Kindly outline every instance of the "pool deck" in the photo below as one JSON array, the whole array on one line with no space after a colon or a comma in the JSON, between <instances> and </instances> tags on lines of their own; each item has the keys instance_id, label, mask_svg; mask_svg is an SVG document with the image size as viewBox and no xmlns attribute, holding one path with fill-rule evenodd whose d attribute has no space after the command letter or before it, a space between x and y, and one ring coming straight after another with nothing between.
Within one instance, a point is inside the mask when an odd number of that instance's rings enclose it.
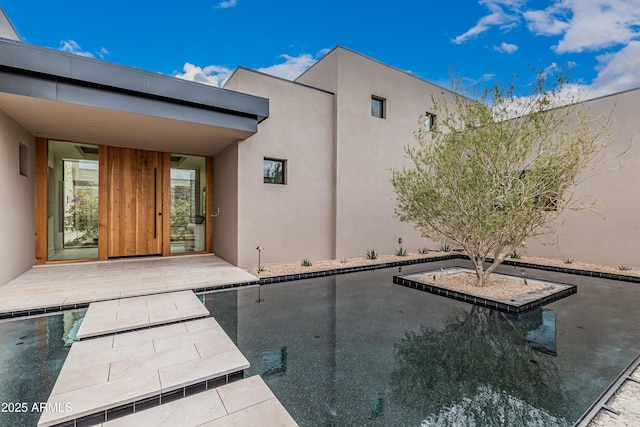
<instances>
[{"instance_id":1,"label":"pool deck","mask_svg":"<svg viewBox=\"0 0 640 427\"><path fill-rule=\"evenodd\" d=\"M56 264L33 267L4 285L0 286L0 319L29 315L34 315L87 306L91 302L185 290L212 290L256 284L258 279L245 271L228 263L213 254L200 255L150 258L138 258L69 264Z\"/></svg>"},{"instance_id":2,"label":"pool deck","mask_svg":"<svg viewBox=\"0 0 640 427\"><path fill-rule=\"evenodd\" d=\"M169 425L195 426L200 425L264 425L293 426L297 425L259 376L243 379L249 363L213 317L203 317L210 314L191 290L147 296L134 297L90 304L80 329L83 339L73 343L47 403L48 410L43 413L38 423L39 427L78 425L138 425L142 426Z\"/></svg>"}]
</instances>

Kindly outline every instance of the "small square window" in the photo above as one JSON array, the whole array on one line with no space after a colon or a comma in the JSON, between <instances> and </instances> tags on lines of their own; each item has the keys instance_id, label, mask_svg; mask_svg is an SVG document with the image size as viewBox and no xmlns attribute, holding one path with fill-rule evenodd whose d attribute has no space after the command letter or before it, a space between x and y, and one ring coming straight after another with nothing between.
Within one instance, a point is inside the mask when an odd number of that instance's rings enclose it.
<instances>
[{"instance_id":1,"label":"small square window","mask_svg":"<svg viewBox=\"0 0 640 427\"><path fill-rule=\"evenodd\" d=\"M371 113L372 117L385 118L385 99L379 97L373 96L372 95L371 102Z\"/></svg>"},{"instance_id":2,"label":"small square window","mask_svg":"<svg viewBox=\"0 0 640 427\"><path fill-rule=\"evenodd\" d=\"M424 122L425 130L430 131L431 131L435 130L436 126L436 115L428 112L427 111L424 115Z\"/></svg>"},{"instance_id":3,"label":"small square window","mask_svg":"<svg viewBox=\"0 0 640 427\"><path fill-rule=\"evenodd\" d=\"M19 171L20 175L27 177L29 176L29 148L27 145L20 143L19 146Z\"/></svg>"},{"instance_id":4,"label":"small square window","mask_svg":"<svg viewBox=\"0 0 640 427\"><path fill-rule=\"evenodd\" d=\"M263 173L264 183L281 184L285 184L285 171L286 161L277 159L264 158L263 169Z\"/></svg>"}]
</instances>

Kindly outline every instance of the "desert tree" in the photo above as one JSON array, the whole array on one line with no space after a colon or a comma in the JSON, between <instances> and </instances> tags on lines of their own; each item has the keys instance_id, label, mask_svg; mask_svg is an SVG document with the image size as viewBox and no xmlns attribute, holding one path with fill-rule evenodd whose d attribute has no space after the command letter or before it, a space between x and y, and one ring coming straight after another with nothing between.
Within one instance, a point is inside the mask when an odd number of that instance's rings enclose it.
<instances>
[{"instance_id":1,"label":"desert tree","mask_svg":"<svg viewBox=\"0 0 640 427\"><path fill-rule=\"evenodd\" d=\"M453 94L432 96L433 110L437 115L437 127L420 126L414 135L417 143L405 146L405 153L412 166L392 170L392 181L397 197L395 214L402 221L413 223L423 236L462 247L473 263L478 285L482 286L488 277L503 261L507 252L514 250L527 238L553 232L552 222L566 209L587 209L589 200L575 200L572 189L588 177L595 167L604 162L604 150L610 139L607 132L609 117L591 118L585 110L585 104L567 96L567 79L564 73L537 73L532 84L520 85L516 78L506 84L497 84L480 89L463 85L461 79L453 78ZM493 258L492 264L485 270L484 263L487 258Z\"/></svg>"}]
</instances>

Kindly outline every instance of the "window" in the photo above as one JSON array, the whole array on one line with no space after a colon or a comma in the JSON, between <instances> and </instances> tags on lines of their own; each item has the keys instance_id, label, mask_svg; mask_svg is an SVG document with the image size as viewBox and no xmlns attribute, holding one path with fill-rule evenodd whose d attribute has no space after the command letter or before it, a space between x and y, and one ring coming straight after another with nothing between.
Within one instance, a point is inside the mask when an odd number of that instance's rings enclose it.
<instances>
[{"instance_id":1,"label":"window","mask_svg":"<svg viewBox=\"0 0 640 427\"><path fill-rule=\"evenodd\" d=\"M373 96L372 95L371 102L371 113L372 117L385 118L385 99L379 97Z\"/></svg>"},{"instance_id":2,"label":"window","mask_svg":"<svg viewBox=\"0 0 640 427\"><path fill-rule=\"evenodd\" d=\"M27 145L20 143L19 146L19 174L25 177L29 177L29 148Z\"/></svg>"},{"instance_id":3,"label":"window","mask_svg":"<svg viewBox=\"0 0 640 427\"><path fill-rule=\"evenodd\" d=\"M277 159L264 158L263 169L263 173L264 183L279 184L285 184L285 171L286 161Z\"/></svg>"},{"instance_id":4,"label":"window","mask_svg":"<svg viewBox=\"0 0 640 427\"><path fill-rule=\"evenodd\" d=\"M436 115L428 112L427 111L424 115L424 122L425 130L430 131L435 130L436 124Z\"/></svg>"},{"instance_id":5,"label":"window","mask_svg":"<svg viewBox=\"0 0 640 427\"><path fill-rule=\"evenodd\" d=\"M191 156L172 153L170 157L171 161L170 172L170 253L200 252L206 250L206 157Z\"/></svg>"},{"instance_id":6,"label":"window","mask_svg":"<svg viewBox=\"0 0 640 427\"><path fill-rule=\"evenodd\" d=\"M543 188L542 194L537 194L533 196L534 205L538 208L542 208L542 210L551 212L558 210L558 205L559 195L549 191L547 188ZM526 176L529 171L527 168L519 173L519 179L523 180Z\"/></svg>"}]
</instances>

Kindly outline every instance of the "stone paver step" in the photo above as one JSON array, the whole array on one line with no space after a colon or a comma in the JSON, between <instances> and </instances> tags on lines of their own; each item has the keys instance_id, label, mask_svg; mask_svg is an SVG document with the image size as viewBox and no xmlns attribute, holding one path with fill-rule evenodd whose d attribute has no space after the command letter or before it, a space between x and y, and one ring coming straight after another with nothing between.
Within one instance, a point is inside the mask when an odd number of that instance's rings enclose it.
<instances>
[{"instance_id":1,"label":"stone paver step","mask_svg":"<svg viewBox=\"0 0 640 427\"><path fill-rule=\"evenodd\" d=\"M190 319L194 319L208 316L209 312L192 291L175 292L135 297L99 302L95 302L90 304L77 334L77 339L82 339L130 330L171 323Z\"/></svg>"},{"instance_id":2,"label":"stone paver step","mask_svg":"<svg viewBox=\"0 0 640 427\"><path fill-rule=\"evenodd\" d=\"M73 344L49 398L47 405L66 409L59 412L44 412L37 426L48 427L87 417L97 423L105 421L111 413L127 413L134 405L145 407L157 405L165 401L181 397L195 389L216 387L242 376L243 370L249 367L248 362L213 317L80 341Z\"/></svg>"},{"instance_id":3,"label":"stone paver step","mask_svg":"<svg viewBox=\"0 0 640 427\"><path fill-rule=\"evenodd\" d=\"M215 389L202 392L158 406L105 422L101 426L108 427L126 427L130 426L143 427L153 427L162 425L187 427L204 426L271 426L278 427L297 426L297 424L259 376L253 376Z\"/></svg>"}]
</instances>

